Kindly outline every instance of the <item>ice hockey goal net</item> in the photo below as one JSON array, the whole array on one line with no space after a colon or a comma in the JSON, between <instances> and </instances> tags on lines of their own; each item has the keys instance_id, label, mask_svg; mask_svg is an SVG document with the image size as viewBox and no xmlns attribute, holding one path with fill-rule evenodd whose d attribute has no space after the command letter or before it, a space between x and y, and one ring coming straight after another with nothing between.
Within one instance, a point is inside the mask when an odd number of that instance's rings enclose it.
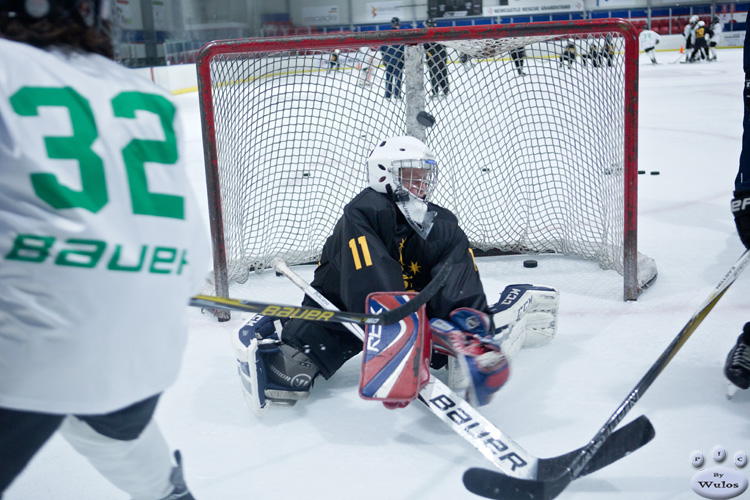
<instances>
[{"instance_id":1,"label":"ice hockey goal net","mask_svg":"<svg viewBox=\"0 0 750 500\"><path fill-rule=\"evenodd\" d=\"M487 251L570 254L598 261L601 267L624 274L624 299L633 300L657 275L653 261L637 252L637 97L638 41L636 28L621 19L443 28L212 42L202 49L198 62L204 144L213 244L216 294L227 295L230 280L245 281L250 271L262 272L277 255L291 264L316 261L345 204L367 185L365 159L378 140L395 135L412 135L424 140L437 155L441 177L433 201L453 210L475 249ZM437 118L433 127L425 128L415 118L423 109Z\"/></svg>"}]
</instances>

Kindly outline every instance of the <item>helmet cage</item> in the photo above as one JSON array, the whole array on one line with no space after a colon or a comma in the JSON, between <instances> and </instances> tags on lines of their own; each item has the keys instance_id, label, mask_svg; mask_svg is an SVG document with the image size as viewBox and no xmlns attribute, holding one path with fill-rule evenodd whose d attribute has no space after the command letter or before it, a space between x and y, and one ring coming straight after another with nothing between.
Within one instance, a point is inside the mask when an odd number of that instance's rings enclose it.
<instances>
[{"instance_id":1,"label":"helmet cage","mask_svg":"<svg viewBox=\"0 0 750 500\"><path fill-rule=\"evenodd\" d=\"M425 200L429 200L437 183L438 171L438 166L436 161L432 159L406 159L392 161L390 169L396 190L403 189L419 199Z\"/></svg>"}]
</instances>

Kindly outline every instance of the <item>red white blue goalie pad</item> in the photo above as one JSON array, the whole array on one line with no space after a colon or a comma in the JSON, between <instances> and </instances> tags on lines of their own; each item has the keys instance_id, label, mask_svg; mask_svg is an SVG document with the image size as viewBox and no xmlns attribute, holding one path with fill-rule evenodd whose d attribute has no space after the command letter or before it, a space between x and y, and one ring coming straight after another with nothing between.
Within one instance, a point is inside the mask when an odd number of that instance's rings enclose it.
<instances>
[{"instance_id":1,"label":"red white blue goalie pad","mask_svg":"<svg viewBox=\"0 0 750 500\"><path fill-rule=\"evenodd\" d=\"M390 408L404 406L417 397L420 390L429 382L430 340L425 333L425 306L397 323L389 325L366 325L362 366L359 391L361 398L382 401ZM367 312L373 314L379 314L386 310L392 310L404 304L417 294L410 292L379 292L368 295L366 300Z\"/></svg>"},{"instance_id":2,"label":"red white blue goalie pad","mask_svg":"<svg viewBox=\"0 0 750 500\"><path fill-rule=\"evenodd\" d=\"M489 317L484 313L470 308L460 308L450 313L450 321L439 319L430 320L434 349L455 356L464 375L469 382L467 390L467 398L472 405L481 406L490 402L491 398L506 382L510 372L507 360L491 334Z\"/></svg>"}]
</instances>

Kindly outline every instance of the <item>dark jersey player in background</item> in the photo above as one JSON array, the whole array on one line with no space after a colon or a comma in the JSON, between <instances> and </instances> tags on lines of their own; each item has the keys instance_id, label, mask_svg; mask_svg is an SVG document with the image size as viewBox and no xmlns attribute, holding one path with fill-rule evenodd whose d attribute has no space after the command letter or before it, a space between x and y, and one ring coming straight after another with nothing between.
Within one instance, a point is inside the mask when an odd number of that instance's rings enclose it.
<instances>
[{"instance_id":1,"label":"dark jersey player in background","mask_svg":"<svg viewBox=\"0 0 750 500\"><path fill-rule=\"evenodd\" d=\"M449 92L449 86L447 62L447 52L445 46L439 43L425 43L424 46L431 86L431 92L433 97L438 96L441 90L446 97ZM437 27L434 19L430 18L425 21L425 26L429 28Z\"/></svg>"},{"instance_id":2,"label":"dark jersey player in background","mask_svg":"<svg viewBox=\"0 0 750 500\"><path fill-rule=\"evenodd\" d=\"M386 74L385 89L385 98L388 99L394 98L401 99L404 62L404 45L386 45L379 48L383 55L383 60L385 67ZM395 17L391 19L391 29L396 30L400 29L400 22L399 18Z\"/></svg>"},{"instance_id":3,"label":"dark jersey player in background","mask_svg":"<svg viewBox=\"0 0 750 500\"><path fill-rule=\"evenodd\" d=\"M750 49L747 36L750 35L750 25L746 25L746 36L743 51L743 67L745 74L745 78L743 94L744 104L742 148L739 163L739 170L735 179L734 188L734 196L731 206L739 236L745 247L750 249ZM730 350L725 365L725 375L734 386L743 389L750 389L750 321L744 325L743 332L739 337L735 346ZM734 391L730 387L730 396Z\"/></svg>"},{"instance_id":4,"label":"dark jersey player in background","mask_svg":"<svg viewBox=\"0 0 750 500\"><path fill-rule=\"evenodd\" d=\"M523 76L525 73L523 70L523 68L526 57L525 47L518 47L510 51L510 57L514 64L519 75Z\"/></svg>"}]
</instances>

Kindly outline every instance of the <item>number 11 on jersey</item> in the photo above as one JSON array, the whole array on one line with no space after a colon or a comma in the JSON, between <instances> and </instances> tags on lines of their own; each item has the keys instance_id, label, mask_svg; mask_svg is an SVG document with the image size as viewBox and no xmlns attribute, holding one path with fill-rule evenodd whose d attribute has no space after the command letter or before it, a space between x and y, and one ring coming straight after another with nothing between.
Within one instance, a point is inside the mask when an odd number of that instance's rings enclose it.
<instances>
[{"instance_id":1,"label":"number 11 on jersey","mask_svg":"<svg viewBox=\"0 0 750 500\"><path fill-rule=\"evenodd\" d=\"M363 258L364 258L365 267L372 265L372 261L370 255L369 249L367 244L365 236L361 236L357 238L353 238L349 240L349 246L351 250L356 270L359 270L363 267L361 261L357 245L358 242L361 249Z\"/></svg>"}]
</instances>

